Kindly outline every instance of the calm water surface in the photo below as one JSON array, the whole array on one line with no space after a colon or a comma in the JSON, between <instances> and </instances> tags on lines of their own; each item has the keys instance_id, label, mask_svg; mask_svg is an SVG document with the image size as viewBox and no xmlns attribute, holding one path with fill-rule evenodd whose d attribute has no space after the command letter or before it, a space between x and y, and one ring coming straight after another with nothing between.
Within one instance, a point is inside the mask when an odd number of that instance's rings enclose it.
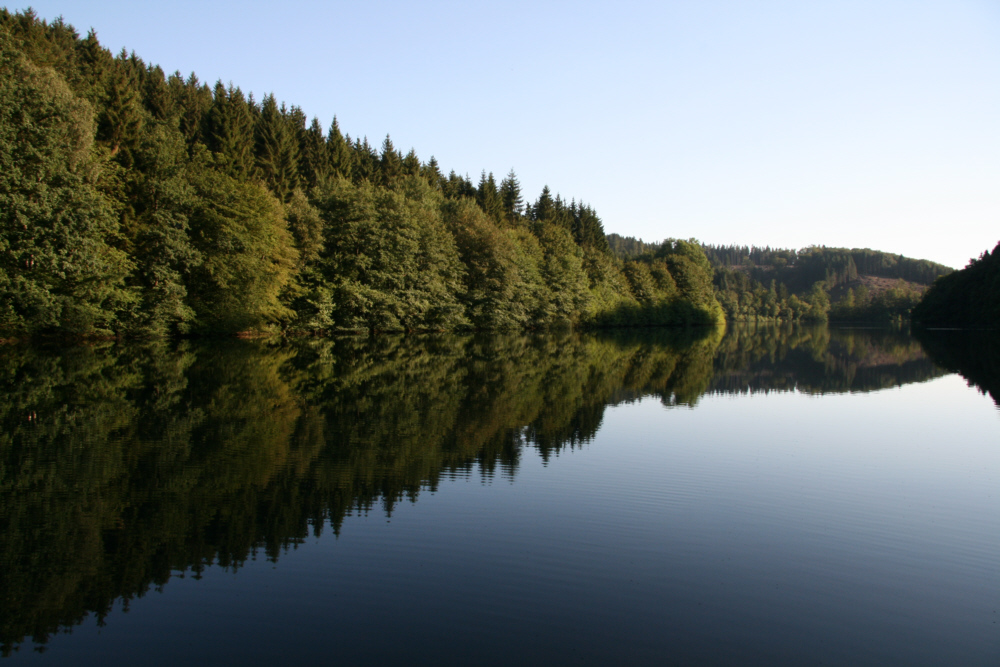
<instances>
[{"instance_id":1,"label":"calm water surface","mask_svg":"<svg viewBox=\"0 0 1000 667\"><path fill-rule=\"evenodd\" d=\"M263 664L304 660L354 664L671 664L996 665L1000 659L1000 415L995 400L996 340L943 333L923 337L873 330L731 328L728 332L624 332L498 337L433 337L89 347L58 351L9 347L1 351L3 433L0 437L0 633L8 663L95 664L120 659L146 664Z\"/></svg>"}]
</instances>

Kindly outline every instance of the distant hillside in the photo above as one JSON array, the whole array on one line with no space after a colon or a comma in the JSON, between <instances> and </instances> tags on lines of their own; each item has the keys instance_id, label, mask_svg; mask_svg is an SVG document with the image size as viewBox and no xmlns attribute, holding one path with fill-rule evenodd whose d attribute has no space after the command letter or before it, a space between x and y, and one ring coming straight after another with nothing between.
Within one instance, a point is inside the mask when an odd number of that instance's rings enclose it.
<instances>
[{"instance_id":1,"label":"distant hillside","mask_svg":"<svg viewBox=\"0 0 1000 667\"><path fill-rule=\"evenodd\" d=\"M702 245L713 267L742 267L759 271L763 277L771 270L777 270L781 274L777 277L791 288L795 285L806 288L819 280L827 281L830 288L854 281L860 276L875 276L928 286L937 278L952 272L952 268L927 260L909 258L902 255L867 249L832 248L821 246L814 246L800 250L745 246L722 246Z\"/></svg>"},{"instance_id":2,"label":"distant hillside","mask_svg":"<svg viewBox=\"0 0 1000 667\"><path fill-rule=\"evenodd\" d=\"M938 263L870 249L833 248L814 246L799 250L780 248L732 245L728 246L702 245L703 249L713 269L716 297L731 320L749 320L833 319L843 321L885 321L905 318L927 288L939 277L952 273L953 269ZM608 248L621 258L640 257L653 252L659 245L611 233L608 237Z\"/></svg>"}]
</instances>

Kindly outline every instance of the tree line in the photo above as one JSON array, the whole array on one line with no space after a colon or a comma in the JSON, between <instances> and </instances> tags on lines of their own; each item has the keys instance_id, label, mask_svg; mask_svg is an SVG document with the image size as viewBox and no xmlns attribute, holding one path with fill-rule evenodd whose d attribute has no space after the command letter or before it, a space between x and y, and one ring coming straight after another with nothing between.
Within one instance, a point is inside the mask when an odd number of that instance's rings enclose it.
<instances>
[{"instance_id":1,"label":"tree line","mask_svg":"<svg viewBox=\"0 0 1000 667\"><path fill-rule=\"evenodd\" d=\"M730 321L858 321L888 323L905 321L920 300L925 289L937 279L952 272L951 268L932 262L869 249L854 249L813 246L801 250L739 245L701 245L712 269L715 296ZM650 256L659 245L631 237L608 234L609 248L622 259L637 259Z\"/></svg>"},{"instance_id":2,"label":"tree line","mask_svg":"<svg viewBox=\"0 0 1000 667\"><path fill-rule=\"evenodd\" d=\"M913 321L925 327L962 327L995 329L1000 328L1000 242L992 251L986 250L977 258L972 259L964 269L938 279L927 292L918 307L913 310Z\"/></svg>"},{"instance_id":3,"label":"tree line","mask_svg":"<svg viewBox=\"0 0 1000 667\"><path fill-rule=\"evenodd\" d=\"M888 323L908 318L911 310L920 300L923 290L938 278L951 272L951 268L926 260L917 260L900 255L867 249L811 247L800 250L733 246L703 246L715 272L716 295L729 317L739 319L864 321ZM892 280L874 281L870 287L865 281L866 277Z\"/></svg>"},{"instance_id":4,"label":"tree line","mask_svg":"<svg viewBox=\"0 0 1000 667\"><path fill-rule=\"evenodd\" d=\"M484 171L477 182L396 148L388 134L378 147L342 132L335 117L326 132L318 120L268 94L258 101L235 85L201 83L195 75L170 74L126 51L112 56L92 31L83 37L61 20L46 22L31 12L0 11L0 335L23 337L42 335L153 336L198 333L365 330L518 329L564 325L705 324L722 320L702 250L696 243L672 242L658 247L656 257L622 260L610 250L600 217L590 205L552 193L547 186L533 202L524 195L513 169L502 179Z\"/></svg>"},{"instance_id":5,"label":"tree line","mask_svg":"<svg viewBox=\"0 0 1000 667\"><path fill-rule=\"evenodd\" d=\"M766 246L706 245L701 246L712 268L715 296L729 321L801 322L818 321L897 323L907 320L926 288L938 278L952 272L951 268L931 261L865 248L833 248L813 246L799 250ZM629 236L608 234L608 246L621 259L638 259L652 255L659 245Z\"/></svg>"}]
</instances>

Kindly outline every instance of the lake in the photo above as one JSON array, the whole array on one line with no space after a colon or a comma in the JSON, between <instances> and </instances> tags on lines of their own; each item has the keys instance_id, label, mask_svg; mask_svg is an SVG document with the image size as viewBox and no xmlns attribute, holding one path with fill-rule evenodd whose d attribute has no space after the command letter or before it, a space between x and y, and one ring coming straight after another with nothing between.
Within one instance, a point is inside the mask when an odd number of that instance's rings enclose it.
<instances>
[{"instance_id":1,"label":"lake","mask_svg":"<svg viewBox=\"0 0 1000 667\"><path fill-rule=\"evenodd\" d=\"M633 330L500 336L462 335L89 345L66 349L0 346L0 601L0 636L6 663L99 664L121 659L146 665L314 662L349 664L653 664L996 665L1000 657L1000 417L996 402L1000 361L995 337L954 332L909 333L872 329L731 326L728 330Z\"/></svg>"}]
</instances>

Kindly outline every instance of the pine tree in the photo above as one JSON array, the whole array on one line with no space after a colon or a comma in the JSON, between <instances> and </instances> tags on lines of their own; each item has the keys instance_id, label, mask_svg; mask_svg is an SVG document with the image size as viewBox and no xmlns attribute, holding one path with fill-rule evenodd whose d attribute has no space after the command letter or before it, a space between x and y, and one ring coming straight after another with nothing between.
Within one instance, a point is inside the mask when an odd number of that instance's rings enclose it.
<instances>
[{"instance_id":1,"label":"pine tree","mask_svg":"<svg viewBox=\"0 0 1000 667\"><path fill-rule=\"evenodd\" d=\"M353 178L355 182L360 182L365 180L372 181L376 178L379 172L379 157L375 150L368 141L367 136L362 139L364 140L356 139L352 148Z\"/></svg>"},{"instance_id":2,"label":"pine tree","mask_svg":"<svg viewBox=\"0 0 1000 667\"><path fill-rule=\"evenodd\" d=\"M351 149L351 143L341 133L336 116L334 116L327 137L327 151L330 168L331 176L341 176L349 179L353 177Z\"/></svg>"},{"instance_id":3,"label":"pine tree","mask_svg":"<svg viewBox=\"0 0 1000 667\"><path fill-rule=\"evenodd\" d=\"M551 196L551 192L548 186L545 185L540 195L533 208L533 219L537 221L546 221L552 219L555 214L555 204Z\"/></svg>"},{"instance_id":4,"label":"pine tree","mask_svg":"<svg viewBox=\"0 0 1000 667\"><path fill-rule=\"evenodd\" d=\"M173 112L173 105L169 90L163 70L158 66L150 66L144 78L142 89L142 96L143 104L153 118L160 121L165 121Z\"/></svg>"},{"instance_id":5,"label":"pine tree","mask_svg":"<svg viewBox=\"0 0 1000 667\"><path fill-rule=\"evenodd\" d=\"M294 190L299 185L298 145L296 133L295 116L290 117L283 104L280 110L273 95L269 94L263 99L255 130L256 143L255 148L257 170L272 192L283 202L287 202Z\"/></svg>"},{"instance_id":6,"label":"pine tree","mask_svg":"<svg viewBox=\"0 0 1000 667\"><path fill-rule=\"evenodd\" d=\"M443 176L440 170L439 165L435 157L431 156L430 161L421 167L421 174L433 189L438 190L442 189Z\"/></svg>"},{"instance_id":7,"label":"pine tree","mask_svg":"<svg viewBox=\"0 0 1000 667\"><path fill-rule=\"evenodd\" d=\"M310 127L300 135L300 163L304 184L310 189L329 176L331 171L330 162L330 156L319 120L314 117Z\"/></svg>"},{"instance_id":8,"label":"pine tree","mask_svg":"<svg viewBox=\"0 0 1000 667\"><path fill-rule=\"evenodd\" d=\"M395 148L388 133L383 142L378 166L379 170L379 182L384 186L390 187L396 184L397 180L402 176L403 170L402 157Z\"/></svg>"},{"instance_id":9,"label":"pine tree","mask_svg":"<svg viewBox=\"0 0 1000 667\"><path fill-rule=\"evenodd\" d=\"M488 176L484 170L481 177L476 193L476 200L482 210L493 220L499 222L503 216L503 205L492 171Z\"/></svg>"},{"instance_id":10,"label":"pine tree","mask_svg":"<svg viewBox=\"0 0 1000 667\"><path fill-rule=\"evenodd\" d=\"M106 143L114 157L123 148L131 148L137 140L144 120L135 68L124 51L115 60L109 77L107 91L98 124L98 138ZM127 152L123 159L123 165L129 166L131 159Z\"/></svg>"},{"instance_id":11,"label":"pine tree","mask_svg":"<svg viewBox=\"0 0 1000 667\"><path fill-rule=\"evenodd\" d=\"M196 144L205 142L203 128L204 120L213 102L212 93L208 86L200 83L197 77L193 72L186 81L179 72L175 72L168 80L168 85L173 101L173 106L180 111L179 123L180 129L186 140L189 148Z\"/></svg>"},{"instance_id":12,"label":"pine tree","mask_svg":"<svg viewBox=\"0 0 1000 667\"><path fill-rule=\"evenodd\" d=\"M405 176L419 176L421 172L421 163L415 151L412 147L403 158L402 163L402 171Z\"/></svg>"},{"instance_id":13,"label":"pine tree","mask_svg":"<svg viewBox=\"0 0 1000 667\"><path fill-rule=\"evenodd\" d=\"M523 204L523 200L520 185L513 168L501 182L500 187L500 196L504 218L510 223L516 222L520 215Z\"/></svg>"},{"instance_id":14,"label":"pine tree","mask_svg":"<svg viewBox=\"0 0 1000 667\"><path fill-rule=\"evenodd\" d=\"M250 105L245 99L241 90L230 85L227 89L220 80L215 86L213 103L207 114L206 125L206 133L209 148L220 156L228 174L240 179L250 178L255 173L255 162L253 150L254 130L254 116Z\"/></svg>"}]
</instances>

